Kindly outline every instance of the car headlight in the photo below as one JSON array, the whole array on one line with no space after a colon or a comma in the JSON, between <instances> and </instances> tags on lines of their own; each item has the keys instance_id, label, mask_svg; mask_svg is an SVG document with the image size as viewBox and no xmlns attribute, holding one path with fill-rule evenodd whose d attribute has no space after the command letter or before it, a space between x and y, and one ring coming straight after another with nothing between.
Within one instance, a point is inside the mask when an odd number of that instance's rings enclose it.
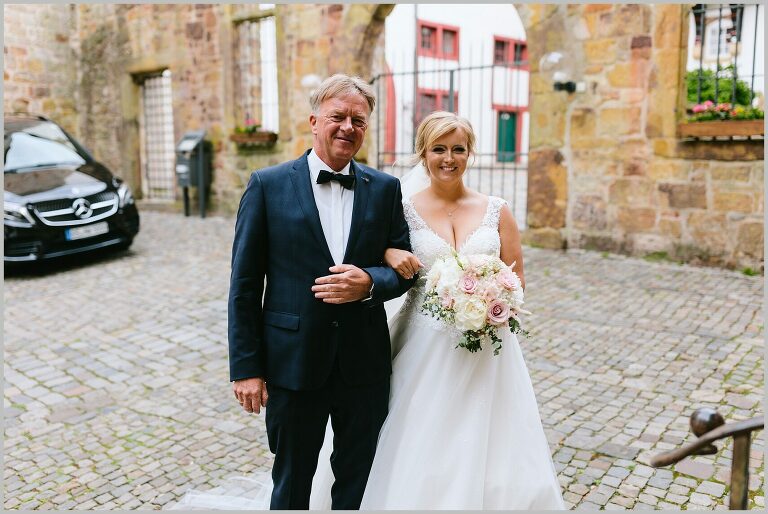
<instances>
[{"instance_id":1,"label":"car headlight","mask_svg":"<svg viewBox=\"0 0 768 514\"><path fill-rule=\"evenodd\" d=\"M35 222L28 210L26 206L6 201L4 203L4 224L9 226L25 228L31 227L35 225Z\"/></svg>"},{"instance_id":2,"label":"car headlight","mask_svg":"<svg viewBox=\"0 0 768 514\"><path fill-rule=\"evenodd\" d=\"M134 203L134 199L131 191L128 185L124 182L119 185L118 189L119 205L122 208L126 206Z\"/></svg>"}]
</instances>

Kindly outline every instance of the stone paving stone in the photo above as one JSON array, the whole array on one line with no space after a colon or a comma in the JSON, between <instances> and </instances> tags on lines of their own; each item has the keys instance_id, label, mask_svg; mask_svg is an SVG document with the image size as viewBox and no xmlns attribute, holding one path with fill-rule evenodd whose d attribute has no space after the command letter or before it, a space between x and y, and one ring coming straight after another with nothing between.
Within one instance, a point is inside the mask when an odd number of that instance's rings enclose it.
<instances>
[{"instance_id":1,"label":"stone paving stone","mask_svg":"<svg viewBox=\"0 0 768 514\"><path fill-rule=\"evenodd\" d=\"M653 476L647 482L649 486L651 486L662 489L667 489L670 485L673 479L669 478L665 478L657 476Z\"/></svg>"},{"instance_id":2,"label":"stone paving stone","mask_svg":"<svg viewBox=\"0 0 768 514\"><path fill-rule=\"evenodd\" d=\"M667 493L664 498L668 502L676 504L681 505L685 503L689 500L688 496L671 493Z\"/></svg>"},{"instance_id":3,"label":"stone paving stone","mask_svg":"<svg viewBox=\"0 0 768 514\"><path fill-rule=\"evenodd\" d=\"M699 483L697 480L682 476L676 476L673 481L674 483L680 485L690 488L696 488Z\"/></svg>"},{"instance_id":4,"label":"stone paving stone","mask_svg":"<svg viewBox=\"0 0 768 514\"><path fill-rule=\"evenodd\" d=\"M581 501L583 502L576 506L576 510L601 510L602 505L595 503L587 501Z\"/></svg>"},{"instance_id":5,"label":"stone paving stone","mask_svg":"<svg viewBox=\"0 0 768 514\"><path fill-rule=\"evenodd\" d=\"M630 473L629 469L618 467L613 467L607 470L608 475L616 477L620 479L626 478Z\"/></svg>"},{"instance_id":6,"label":"stone paving stone","mask_svg":"<svg viewBox=\"0 0 768 514\"><path fill-rule=\"evenodd\" d=\"M690 488L676 484L671 484L667 490L672 493L679 495L688 495L690 492Z\"/></svg>"},{"instance_id":7,"label":"stone paving stone","mask_svg":"<svg viewBox=\"0 0 768 514\"><path fill-rule=\"evenodd\" d=\"M610 485L610 486L614 487L618 487L621 483L621 479L614 476L606 475L605 475L600 479L602 484Z\"/></svg>"},{"instance_id":8,"label":"stone paving stone","mask_svg":"<svg viewBox=\"0 0 768 514\"><path fill-rule=\"evenodd\" d=\"M623 507L628 509L633 507L636 502L634 498L629 498L625 496L617 494L612 497L610 501Z\"/></svg>"},{"instance_id":9,"label":"stone paving stone","mask_svg":"<svg viewBox=\"0 0 768 514\"><path fill-rule=\"evenodd\" d=\"M697 506L706 507L710 506L714 502L710 496L703 494L694 492L690 495L689 499L689 503Z\"/></svg>"},{"instance_id":10,"label":"stone paving stone","mask_svg":"<svg viewBox=\"0 0 768 514\"><path fill-rule=\"evenodd\" d=\"M233 218L210 217L205 220L142 210L142 230L131 250L29 274L5 275L4 359L5 453L4 508L109 509L155 509L174 503L187 489L213 487L227 476L266 470L272 466L262 416L244 416L233 402L227 375L226 322L228 277ZM535 313L530 322L531 336L522 341L544 426L568 505L576 509L646 508L681 509L667 497L675 486L691 488L682 506L721 510L732 457L730 442L717 455L685 461L668 470L649 467L651 457L692 439L687 421L695 406L714 406L730 421L759 415L763 383L763 328L761 308L763 279L721 269L671 265L584 251L558 252L526 247L527 306ZM751 486L762 491L763 478L753 471L763 466L763 436L753 442ZM98 298L74 298L60 293L85 287L102 292ZM120 316L102 317L104 304ZM179 398L194 398L193 404L179 405ZM727 301L712 291L729 291Z\"/></svg>"},{"instance_id":11,"label":"stone paving stone","mask_svg":"<svg viewBox=\"0 0 768 514\"><path fill-rule=\"evenodd\" d=\"M683 460L675 465L675 470L680 473L702 479L707 479L713 476L715 470L713 466L705 463L690 461L692 460Z\"/></svg>"},{"instance_id":12,"label":"stone paving stone","mask_svg":"<svg viewBox=\"0 0 768 514\"><path fill-rule=\"evenodd\" d=\"M569 491L564 491L563 496L564 501L572 503L572 504L576 504L580 502L582 498L582 496Z\"/></svg>"},{"instance_id":13,"label":"stone paving stone","mask_svg":"<svg viewBox=\"0 0 768 514\"><path fill-rule=\"evenodd\" d=\"M667 493L668 492L664 489L660 489L655 487L649 486L643 489L644 493L651 495L658 498L663 498Z\"/></svg>"},{"instance_id":14,"label":"stone paving stone","mask_svg":"<svg viewBox=\"0 0 768 514\"><path fill-rule=\"evenodd\" d=\"M700 483L696 489L696 492L708 495L714 497L719 498L724 494L725 490L725 485L719 483L708 481Z\"/></svg>"}]
</instances>

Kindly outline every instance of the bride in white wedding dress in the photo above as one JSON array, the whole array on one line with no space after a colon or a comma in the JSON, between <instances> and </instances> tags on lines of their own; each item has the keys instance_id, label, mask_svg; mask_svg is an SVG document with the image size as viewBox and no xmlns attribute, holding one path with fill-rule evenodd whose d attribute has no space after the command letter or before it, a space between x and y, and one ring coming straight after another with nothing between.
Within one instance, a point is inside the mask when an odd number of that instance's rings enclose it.
<instances>
[{"instance_id":1,"label":"bride in white wedding dress","mask_svg":"<svg viewBox=\"0 0 768 514\"><path fill-rule=\"evenodd\" d=\"M389 413L379 435L377 448L360 509L457 509L552 510L565 508L530 378L517 338L506 326L499 330L503 348L497 357L489 346L473 354L456 346L461 332L419 310L425 294L426 273L437 259L451 253L496 255L508 264L517 263L514 269L524 283L523 264L518 228L504 199L482 195L467 188L462 179L476 142L469 121L449 112L435 112L425 118L417 131L416 152L426 170L415 168L403 182L405 216L408 223L413 253L389 249L384 260L405 277L419 272L420 277L389 324L393 349L393 364ZM272 483L267 472L234 480L211 492L190 491L174 508L268 509ZM313 483L310 505L313 509L329 509L333 475L328 461L332 445L329 427Z\"/></svg>"}]
</instances>

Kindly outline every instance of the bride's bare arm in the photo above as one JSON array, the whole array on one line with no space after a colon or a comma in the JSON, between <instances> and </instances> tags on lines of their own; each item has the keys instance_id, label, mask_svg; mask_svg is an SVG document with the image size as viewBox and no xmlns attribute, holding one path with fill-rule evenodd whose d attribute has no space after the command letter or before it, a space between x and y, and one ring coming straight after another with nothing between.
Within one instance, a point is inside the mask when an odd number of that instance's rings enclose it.
<instances>
[{"instance_id":1,"label":"bride's bare arm","mask_svg":"<svg viewBox=\"0 0 768 514\"><path fill-rule=\"evenodd\" d=\"M407 280L413 277L423 265L419 259L413 254L407 251L394 248L389 248L385 251L384 258L385 263L396 271Z\"/></svg>"},{"instance_id":2,"label":"bride's bare arm","mask_svg":"<svg viewBox=\"0 0 768 514\"><path fill-rule=\"evenodd\" d=\"M525 286L524 269L520 233L516 222L508 205L503 205L500 213L499 228L501 247L500 258L508 265L515 264L512 270L516 272L520 279L524 290Z\"/></svg>"}]
</instances>

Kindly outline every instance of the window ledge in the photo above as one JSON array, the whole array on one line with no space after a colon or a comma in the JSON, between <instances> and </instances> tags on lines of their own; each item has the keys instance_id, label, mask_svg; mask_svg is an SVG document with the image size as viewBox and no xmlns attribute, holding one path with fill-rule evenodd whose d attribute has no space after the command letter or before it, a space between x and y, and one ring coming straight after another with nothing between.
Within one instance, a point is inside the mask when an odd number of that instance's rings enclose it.
<instances>
[{"instance_id":1,"label":"window ledge","mask_svg":"<svg viewBox=\"0 0 768 514\"><path fill-rule=\"evenodd\" d=\"M261 149L272 148L275 144L278 138L278 134L273 132L265 131L256 131L258 132L246 133L234 133L229 136L230 140L236 143L239 148L246 149Z\"/></svg>"},{"instance_id":2,"label":"window ledge","mask_svg":"<svg viewBox=\"0 0 768 514\"><path fill-rule=\"evenodd\" d=\"M690 138L727 136L725 137L740 136L763 136L765 125L763 118L754 120L723 120L688 122L683 122L678 124L678 133L679 137Z\"/></svg>"}]
</instances>

